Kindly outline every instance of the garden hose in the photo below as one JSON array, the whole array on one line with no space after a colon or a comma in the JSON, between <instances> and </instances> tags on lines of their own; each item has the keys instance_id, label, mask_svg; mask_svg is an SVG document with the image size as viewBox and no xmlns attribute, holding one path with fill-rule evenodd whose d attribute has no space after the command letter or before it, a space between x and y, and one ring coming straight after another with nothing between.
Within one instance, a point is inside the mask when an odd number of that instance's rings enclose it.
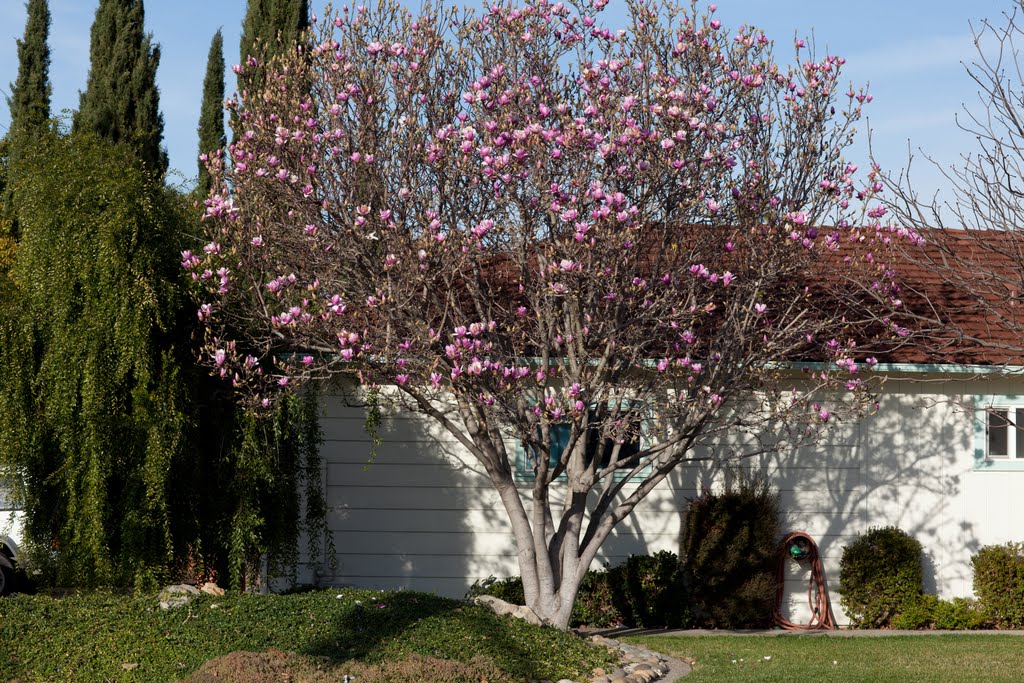
<instances>
[{"instance_id":1,"label":"garden hose","mask_svg":"<svg viewBox=\"0 0 1024 683\"><path fill-rule=\"evenodd\" d=\"M786 536L782 543L778 554L776 574L776 600L774 614L774 622L783 629L792 630L836 629L836 625L827 587L822 563L817 545L807 533L798 530ZM786 563L788 559L810 562L811 573L808 589L808 602L812 616L809 623L803 624L792 622L782 616L782 610L785 588Z\"/></svg>"}]
</instances>

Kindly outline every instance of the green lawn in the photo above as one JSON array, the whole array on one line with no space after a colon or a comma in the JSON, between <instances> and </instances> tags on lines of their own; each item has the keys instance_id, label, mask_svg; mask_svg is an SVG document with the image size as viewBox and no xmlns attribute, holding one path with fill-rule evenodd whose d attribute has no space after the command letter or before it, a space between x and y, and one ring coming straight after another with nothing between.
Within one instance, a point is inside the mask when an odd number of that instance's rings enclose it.
<instances>
[{"instance_id":1,"label":"green lawn","mask_svg":"<svg viewBox=\"0 0 1024 683\"><path fill-rule=\"evenodd\" d=\"M971 634L965 635L892 636L872 637L810 636L787 636L634 637L623 640L680 658L693 658L694 672L683 680L687 683L766 681L778 683L898 681L902 683L968 681L975 683L1024 680L1024 636Z\"/></svg>"}]
</instances>

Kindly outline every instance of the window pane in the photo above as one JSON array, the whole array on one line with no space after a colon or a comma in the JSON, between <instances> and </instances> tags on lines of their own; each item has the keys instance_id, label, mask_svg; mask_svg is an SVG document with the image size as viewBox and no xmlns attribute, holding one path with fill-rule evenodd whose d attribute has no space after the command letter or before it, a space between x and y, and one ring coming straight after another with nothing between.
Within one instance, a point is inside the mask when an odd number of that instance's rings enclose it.
<instances>
[{"instance_id":1,"label":"window pane","mask_svg":"<svg viewBox=\"0 0 1024 683\"><path fill-rule=\"evenodd\" d=\"M990 409L988 412L988 457L1006 457L1008 454L1008 429L1009 425L1008 416L1008 411L1005 409Z\"/></svg>"},{"instance_id":2,"label":"window pane","mask_svg":"<svg viewBox=\"0 0 1024 683\"><path fill-rule=\"evenodd\" d=\"M1018 408L1013 411L1012 419L1015 427L1015 452L1016 459L1024 459L1024 409Z\"/></svg>"},{"instance_id":3,"label":"window pane","mask_svg":"<svg viewBox=\"0 0 1024 683\"><path fill-rule=\"evenodd\" d=\"M570 424L560 423L551 426L550 435L551 443L550 452L549 467L554 468L559 462L563 452L568 444L571 431Z\"/></svg>"}]
</instances>

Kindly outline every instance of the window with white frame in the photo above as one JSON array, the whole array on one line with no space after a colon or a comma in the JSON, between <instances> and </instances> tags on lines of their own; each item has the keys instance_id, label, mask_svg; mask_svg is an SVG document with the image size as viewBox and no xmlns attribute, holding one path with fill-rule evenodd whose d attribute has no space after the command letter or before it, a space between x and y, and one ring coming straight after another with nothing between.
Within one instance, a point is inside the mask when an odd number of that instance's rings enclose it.
<instances>
[{"instance_id":1,"label":"window with white frame","mask_svg":"<svg viewBox=\"0 0 1024 683\"><path fill-rule=\"evenodd\" d=\"M1000 406L996 405L985 407L985 457L992 460L1024 460L1024 406Z\"/></svg>"}]
</instances>

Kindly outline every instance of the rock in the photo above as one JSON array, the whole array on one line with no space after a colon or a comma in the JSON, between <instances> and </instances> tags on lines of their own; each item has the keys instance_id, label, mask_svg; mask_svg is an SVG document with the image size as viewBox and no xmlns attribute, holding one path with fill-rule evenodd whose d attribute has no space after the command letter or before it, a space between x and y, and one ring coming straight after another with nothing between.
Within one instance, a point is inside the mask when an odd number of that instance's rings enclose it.
<instances>
[{"instance_id":1,"label":"rock","mask_svg":"<svg viewBox=\"0 0 1024 683\"><path fill-rule=\"evenodd\" d=\"M183 584L178 584L165 587L160 592L158 597L160 601L160 609L165 610L180 607L188 603L201 592L194 586Z\"/></svg>"},{"instance_id":2,"label":"rock","mask_svg":"<svg viewBox=\"0 0 1024 683\"><path fill-rule=\"evenodd\" d=\"M200 588L200 592L216 596L223 596L225 593L224 589L220 587L214 582L207 582Z\"/></svg>"},{"instance_id":3,"label":"rock","mask_svg":"<svg viewBox=\"0 0 1024 683\"><path fill-rule=\"evenodd\" d=\"M480 595L473 600L477 604L486 606L499 616L509 615L526 621L531 624L539 626L544 624L543 620L530 608L526 606L514 605L493 596L485 595Z\"/></svg>"}]
</instances>

